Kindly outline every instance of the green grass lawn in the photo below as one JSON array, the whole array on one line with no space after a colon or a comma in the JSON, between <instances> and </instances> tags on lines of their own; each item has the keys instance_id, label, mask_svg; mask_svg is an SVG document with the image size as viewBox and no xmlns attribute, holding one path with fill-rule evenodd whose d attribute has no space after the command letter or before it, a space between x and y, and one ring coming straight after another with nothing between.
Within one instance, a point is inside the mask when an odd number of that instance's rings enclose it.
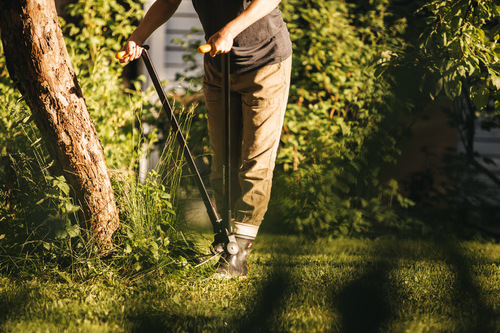
<instances>
[{"instance_id":1,"label":"green grass lawn","mask_svg":"<svg viewBox=\"0 0 500 333\"><path fill-rule=\"evenodd\" d=\"M52 332L66 331L99 332L139 331L150 332L169 331L302 332L368 332L372 331L389 332L487 332L500 331L500 245L466 242L380 239L376 240L335 239L312 242L297 237L261 235L250 260L251 270L247 279L218 280L207 278L207 274L194 269L181 276L155 274L141 280L130 281L108 274L84 282L52 281L43 277L23 281L4 276L0 278L0 331L27 332L35 331Z\"/></svg>"}]
</instances>

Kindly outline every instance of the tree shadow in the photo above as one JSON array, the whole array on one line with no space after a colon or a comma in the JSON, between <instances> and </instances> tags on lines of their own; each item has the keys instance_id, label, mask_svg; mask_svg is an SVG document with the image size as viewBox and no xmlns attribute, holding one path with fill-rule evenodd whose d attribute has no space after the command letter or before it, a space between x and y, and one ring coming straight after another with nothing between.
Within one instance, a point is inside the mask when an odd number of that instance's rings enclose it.
<instances>
[{"instance_id":1,"label":"tree shadow","mask_svg":"<svg viewBox=\"0 0 500 333\"><path fill-rule=\"evenodd\" d=\"M241 319L236 319L235 322L239 323L237 332L273 332L274 322L273 320L284 306L286 297L290 292L290 280L281 267L280 262L277 262L272 265L276 268L270 273L268 280L263 281L263 285L259 293L256 298L256 302L253 306L253 311L249 314L244 314Z\"/></svg>"},{"instance_id":2,"label":"tree shadow","mask_svg":"<svg viewBox=\"0 0 500 333\"><path fill-rule=\"evenodd\" d=\"M445 259L454 269L456 276L454 286L458 292L454 296L454 302L464 306L478 319L471 322L470 332L493 332L498 330L495 326L495 321L499 318L499 313L491 306L487 304L478 285L474 281L472 269L474 268L473 263L478 261L477 257L471 257L465 254L463 249L453 242L448 242L443 245L443 252Z\"/></svg>"},{"instance_id":3,"label":"tree shadow","mask_svg":"<svg viewBox=\"0 0 500 333\"><path fill-rule=\"evenodd\" d=\"M165 320L168 318L162 318L148 315L147 313L143 312L140 316L138 313L137 317L133 318L133 325L130 332L168 332L170 327L166 325ZM172 322L176 322L175 320Z\"/></svg>"},{"instance_id":4,"label":"tree shadow","mask_svg":"<svg viewBox=\"0 0 500 333\"><path fill-rule=\"evenodd\" d=\"M444 261L452 270L453 282L446 287L451 289L443 292L444 300L439 297L426 300L422 310L429 313L444 308L445 315L451 315L461 329L472 332L492 332L499 313L487 303L474 279L473 264L479 259L461 249L458 243L436 240L418 247L424 250L414 250L412 245L407 247L405 243L388 244L383 242L369 250L369 256L355 268L354 274L355 278L339 289L334 286L340 282L329 278L325 283L334 285L333 289L315 290L311 292L323 293L327 304L337 315L332 327L338 327L341 332L380 332L387 328L391 320L398 317L399 307L404 307L406 294L393 284L392 272L400 261ZM287 307L287 300L294 291L295 280L301 276L292 277L288 269L288 255L297 255L300 251L288 253L286 247L272 250L275 256L265 267L268 271L258 280L251 276L251 284L257 284L257 292L242 298L235 283L234 302L243 302L247 311L235 316L233 310L229 309L227 315L222 307L217 307L213 313L201 312L191 313L182 309L173 310L164 304L159 308L154 308L158 300L167 296L159 289L147 293L146 298L152 295L155 299L146 300L142 297L130 300L130 312L126 317L134 332L150 331L161 332L184 331L205 331L270 332L283 329L279 322L280 316ZM471 314L458 323L461 314ZM406 317L411 309L407 309L402 312ZM353 275L340 275L341 280ZM447 303L442 308L438 303L443 301ZM437 302L427 305L428 301Z\"/></svg>"},{"instance_id":5,"label":"tree shadow","mask_svg":"<svg viewBox=\"0 0 500 333\"><path fill-rule=\"evenodd\" d=\"M159 299L171 297L158 289L147 293L153 297L146 301L144 295L128 300L125 318L129 321L127 325L132 332L176 332L180 331L191 332L209 331L224 332L268 332L273 331L276 316L284 306L284 300L290 291L290 281L283 268L283 260L274 258L268 265L273 268L267 273L263 273L262 281L251 281L259 285L257 292L246 299L240 296L237 283L235 286L233 302L237 301L245 303L247 311L238 316L234 317L234 311L229 309L227 315L224 315L224 310L220 307L215 308L212 313L200 314L197 308L197 313L190 313L183 305L177 304L170 308ZM154 304L161 304L161 308L155 308ZM228 279L228 284L233 283ZM250 275L249 279L255 279ZM281 253L278 258L282 257Z\"/></svg>"},{"instance_id":6,"label":"tree shadow","mask_svg":"<svg viewBox=\"0 0 500 333\"><path fill-rule=\"evenodd\" d=\"M132 326L130 331L139 333L144 332L190 332L211 331L205 328L210 327L217 331L224 331L222 322L218 327L214 327L214 323L215 319L207 316L195 315L177 315L166 313L158 313L152 314L148 311L139 311L132 318Z\"/></svg>"},{"instance_id":7,"label":"tree shadow","mask_svg":"<svg viewBox=\"0 0 500 333\"><path fill-rule=\"evenodd\" d=\"M0 292L0 323L5 323L8 319L8 318L17 313L22 313L26 310L32 299L32 295L38 292L39 288L33 289L33 287L28 288L21 284L20 287L7 288Z\"/></svg>"},{"instance_id":8,"label":"tree shadow","mask_svg":"<svg viewBox=\"0 0 500 333\"><path fill-rule=\"evenodd\" d=\"M452 312L458 312L457 318L453 317L460 329L469 332L494 332L499 329L495 325L500 313L486 302L481 290L475 281L473 274L474 264L481 260L466 253L456 241L434 240L431 244L431 251L426 254L405 252L397 247L375 248L372 255L374 260L368 263L368 267L360 276L349 283L339 291L335 291L330 294L330 303L335 311L338 311L341 321L340 332L382 332L391 319L397 316L398 305L404 306L404 295L399 293L398 289L391 285L388 279L391 271L400 259L410 259L414 256L417 261L435 260L444 261L452 270L454 279L449 288L443 293L450 293L451 297L447 304ZM467 314L467 318L458 318L461 314ZM433 309L424 309L424 313Z\"/></svg>"},{"instance_id":9,"label":"tree shadow","mask_svg":"<svg viewBox=\"0 0 500 333\"><path fill-rule=\"evenodd\" d=\"M391 307L388 303L388 295L391 291L388 289L386 281L388 274L392 267L388 262L380 260L370 263L370 267L358 278L349 283L339 292L335 292L330 295L330 301L334 309L338 311L341 318L341 332L379 332L391 316ZM379 254L377 250L374 257L379 258Z\"/></svg>"}]
</instances>

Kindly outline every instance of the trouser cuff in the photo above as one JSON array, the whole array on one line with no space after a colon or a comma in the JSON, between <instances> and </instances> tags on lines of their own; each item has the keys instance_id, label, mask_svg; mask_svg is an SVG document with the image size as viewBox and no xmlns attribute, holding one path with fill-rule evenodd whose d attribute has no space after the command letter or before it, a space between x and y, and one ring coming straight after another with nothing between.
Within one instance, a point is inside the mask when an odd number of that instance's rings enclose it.
<instances>
[{"instance_id":1,"label":"trouser cuff","mask_svg":"<svg viewBox=\"0 0 500 333\"><path fill-rule=\"evenodd\" d=\"M254 225L245 223L237 222L233 222L233 233L234 231L236 237L241 238L252 240L256 238L259 228L259 226Z\"/></svg>"}]
</instances>

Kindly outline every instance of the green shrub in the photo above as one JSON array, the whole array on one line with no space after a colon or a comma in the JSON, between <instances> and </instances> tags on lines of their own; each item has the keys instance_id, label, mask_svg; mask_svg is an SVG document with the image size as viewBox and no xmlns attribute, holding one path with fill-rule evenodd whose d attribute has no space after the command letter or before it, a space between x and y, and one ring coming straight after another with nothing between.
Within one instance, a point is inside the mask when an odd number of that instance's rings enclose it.
<instances>
[{"instance_id":1,"label":"green shrub","mask_svg":"<svg viewBox=\"0 0 500 333\"><path fill-rule=\"evenodd\" d=\"M148 96L140 93L141 81L132 82L135 89L128 89L124 95L123 74L124 67L114 58L114 54L119 50L134 28L143 13L142 8L142 3L129 0L120 2L113 0L93 0L89 1L78 1L68 6L67 11L71 18L69 22L62 24L68 49L78 79L87 103L88 109L93 119L105 152L107 166L112 169L129 169L136 166L129 164L137 146L135 139L139 137L137 132L138 126L136 115L140 113L142 118L150 118L152 106L148 101ZM136 159L131 161L136 164Z\"/></svg>"},{"instance_id":2,"label":"green shrub","mask_svg":"<svg viewBox=\"0 0 500 333\"><path fill-rule=\"evenodd\" d=\"M161 107L152 101L153 90L141 92L141 81L133 81L131 89L124 89L123 76L124 67L113 56L133 30L136 22L143 13L141 4L134 1L94 0L80 0L68 6L67 23L61 18L61 24L72 63L103 146L123 227L116 233L113 260L99 261L97 249L91 237L78 224L78 207L71 198L70 188L63 178L50 168L53 163L20 95L13 86L4 65L4 59L0 57L0 157L3 163L0 167L0 260L0 271L7 274L55 274L66 279L68 273L72 273L73 278L87 279L116 269L126 276L139 275L164 269L188 267L186 256L193 251L190 243L184 238L176 214L176 198L182 170L182 157L172 136L165 137L160 143L163 120L156 115ZM137 175L138 160L158 145L164 151L157 172L148 173L146 185L139 183ZM146 136L141 129L144 123L151 123L157 128ZM190 113L185 111L181 120L185 130L189 129Z\"/></svg>"},{"instance_id":3,"label":"green shrub","mask_svg":"<svg viewBox=\"0 0 500 333\"><path fill-rule=\"evenodd\" d=\"M348 234L366 232L377 226L405 228L406 224L394 211L394 207L406 207L412 203L399 194L397 182L393 180L382 181L381 172L387 163L395 163L398 156L397 139L401 131L401 116L409 111L407 105L399 104L391 92L391 81L375 76L375 64L379 56L388 46L400 43L399 34L404 28L404 21L397 21L387 28L384 21L389 1L373 1L363 13L356 12L356 6L340 1L307 1L289 0L283 3L283 14L288 25L294 47L291 90L273 188L273 198L268 215L270 220L281 220L289 229L314 235L333 234Z\"/></svg>"},{"instance_id":4,"label":"green shrub","mask_svg":"<svg viewBox=\"0 0 500 333\"><path fill-rule=\"evenodd\" d=\"M438 209L446 208L447 221L450 221L450 215L456 215L454 222L464 222L468 224L482 224L496 219L495 212L499 207L491 198L497 196L500 179L491 169L495 163L492 159L480 156L475 138L478 126L487 131L499 128L500 96L500 48L498 42L500 38L500 8L497 1L462 1L445 0L441 1L400 1L400 5L413 7L410 24L407 29L404 46L386 51L378 70L386 76L396 76L400 86L413 87L413 96L401 90L400 98L410 98L417 102L448 98L455 106L448 111L450 119L457 128L458 145L463 148L456 151L442 172L450 180L446 195L439 200L439 194L417 208L421 212L426 212L433 206Z\"/></svg>"}]
</instances>

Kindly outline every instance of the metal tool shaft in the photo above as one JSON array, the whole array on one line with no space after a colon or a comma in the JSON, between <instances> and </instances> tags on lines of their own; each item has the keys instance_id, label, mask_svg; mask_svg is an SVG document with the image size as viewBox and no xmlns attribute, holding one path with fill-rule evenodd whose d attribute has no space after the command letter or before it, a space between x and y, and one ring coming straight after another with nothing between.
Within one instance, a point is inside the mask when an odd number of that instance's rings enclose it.
<instances>
[{"instance_id":1,"label":"metal tool shaft","mask_svg":"<svg viewBox=\"0 0 500 333\"><path fill-rule=\"evenodd\" d=\"M142 53L142 57L146 67L166 113L170 121L171 126L176 135L178 142L183 150L183 154L190 169L194 176L195 181L198 187L215 233L220 233L224 231L224 226L221 219L219 217L215 208L210 199L207 191L189 148L167 98L164 90L157 73L153 65L147 50L148 46L143 46L144 49Z\"/></svg>"},{"instance_id":2,"label":"metal tool shaft","mask_svg":"<svg viewBox=\"0 0 500 333\"><path fill-rule=\"evenodd\" d=\"M221 85L222 103L222 109L224 116L225 127L224 134L224 155L223 178L223 192L224 204L223 215L222 217L227 230L232 234L231 221L231 139L230 96L230 53L223 53L221 56L221 68L222 80Z\"/></svg>"}]
</instances>

